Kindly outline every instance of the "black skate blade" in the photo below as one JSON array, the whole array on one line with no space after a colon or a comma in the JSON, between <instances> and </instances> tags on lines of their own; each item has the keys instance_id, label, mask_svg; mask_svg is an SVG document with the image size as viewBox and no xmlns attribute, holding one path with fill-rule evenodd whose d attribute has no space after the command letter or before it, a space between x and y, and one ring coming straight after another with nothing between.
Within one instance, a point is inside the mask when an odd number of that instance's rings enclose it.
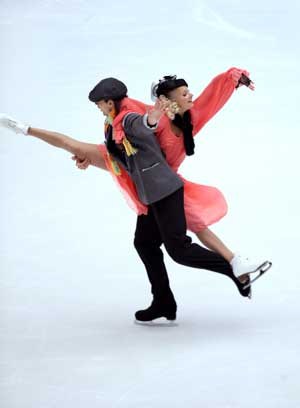
<instances>
[{"instance_id":1,"label":"black skate blade","mask_svg":"<svg viewBox=\"0 0 300 408\"><path fill-rule=\"evenodd\" d=\"M248 288L250 286L248 293L248 295L246 296L250 301L252 298L252 287L251 287L249 275L248 275L247 279L243 284L243 290Z\"/></svg>"},{"instance_id":2,"label":"black skate blade","mask_svg":"<svg viewBox=\"0 0 300 408\"><path fill-rule=\"evenodd\" d=\"M175 320L168 320L164 318L159 318L149 321L142 321L135 319L134 322L136 325L152 327L177 327L178 325Z\"/></svg>"},{"instance_id":3,"label":"black skate blade","mask_svg":"<svg viewBox=\"0 0 300 408\"><path fill-rule=\"evenodd\" d=\"M244 289L246 289L251 285L257 280L265 274L272 266L272 262L268 261L266 261L258 268L254 271L252 273L258 272L258 275L254 277L255 278L249 280L246 285L243 286Z\"/></svg>"},{"instance_id":4,"label":"black skate blade","mask_svg":"<svg viewBox=\"0 0 300 408\"><path fill-rule=\"evenodd\" d=\"M250 290L248 296L247 296L250 301L252 298L252 292L251 283L248 283L247 286L244 286L244 288L248 288L247 287L250 286Z\"/></svg>"}]
</instances>

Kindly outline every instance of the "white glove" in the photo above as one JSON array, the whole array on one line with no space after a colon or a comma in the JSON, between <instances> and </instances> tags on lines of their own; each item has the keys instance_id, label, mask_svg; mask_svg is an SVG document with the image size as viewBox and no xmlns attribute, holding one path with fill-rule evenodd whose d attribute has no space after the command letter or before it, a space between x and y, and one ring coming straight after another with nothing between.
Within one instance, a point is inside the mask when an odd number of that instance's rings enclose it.
<instances>
[{"instance_id":1,"label":"white glove","mask_svg":"<svg viewBox=\"0 0 300 408\"><path fill-rule=\"evenodd\" d=\"M20 122L13 118L5 114L0 114L0 125L15 132L16 133L22 133L26 135L28 134L28 132L29 126L21 122Z\"/></svg>"}]
</instances>

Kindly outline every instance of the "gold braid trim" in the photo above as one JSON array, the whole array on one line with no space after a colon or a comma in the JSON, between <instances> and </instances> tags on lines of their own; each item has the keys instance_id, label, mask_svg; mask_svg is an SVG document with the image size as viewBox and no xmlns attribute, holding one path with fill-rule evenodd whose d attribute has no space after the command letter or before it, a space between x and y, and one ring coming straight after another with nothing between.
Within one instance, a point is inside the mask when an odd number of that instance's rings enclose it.
<instances>
[{"instance_id":1,"label":"gold braid trim","mask_svg":"<svg viewBox=\"0 0 300 408\"><path fill-rule=\"evenodd\" d=\"M126 152L127 156L129 156L133 155L137 153L137 149L134 148L131 144L129 140L125 137L124 137L122 141L124 147Z\"/></svg>"}]
</instances>

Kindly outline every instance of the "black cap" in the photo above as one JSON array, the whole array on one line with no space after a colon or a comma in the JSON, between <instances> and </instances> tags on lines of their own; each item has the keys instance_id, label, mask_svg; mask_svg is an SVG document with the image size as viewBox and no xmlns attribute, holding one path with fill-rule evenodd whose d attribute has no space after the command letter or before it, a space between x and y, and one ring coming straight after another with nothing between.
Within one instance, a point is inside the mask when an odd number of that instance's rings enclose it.
<instances>
[{"instance_id":1,"label":"black cap","mask_svg":"<svg viewBox=\"0 0 300 408\"><path fill-rule=\"evenodd\" d=\"M93 102L98 102L101 100L106 100L110 99L115 100L119 100L127 96L127 88L125 84L119 80L114 78L105 78L98 83L92 90L89 94L89 100Z\"/></svg>"}]
</instances>

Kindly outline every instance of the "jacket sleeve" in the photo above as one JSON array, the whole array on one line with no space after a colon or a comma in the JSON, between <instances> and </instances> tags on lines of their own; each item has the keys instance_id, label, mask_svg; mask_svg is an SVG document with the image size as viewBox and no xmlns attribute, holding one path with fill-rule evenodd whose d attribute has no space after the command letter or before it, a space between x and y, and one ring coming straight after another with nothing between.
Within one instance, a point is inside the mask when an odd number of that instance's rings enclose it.
<instances>
[{"instance_id":1,"label":"jacket sleeve","mask_svg":"<svg viewBox=\"0 0 300 408\"><path fill-rule=\"evenodd\" d=\"M137 134L141 136L142 135L146 137L153 134L156 128L151 129L145 125L145 116L143 116L137 113L129 113L124 117L123 122L123 126L126 136L128 136L133 143L135 138L134 136Z\"/></svg>"},{"instance_id":2,"label":"jacket sleeve","mask_svg":"<svg viewBox=\"0 0 300 408\"><path fill-rule=\"evenodd\" d=\"M236 68L230 68L229 70L216 76L198 97L197 97L191 110L192 121L193 125L193 135L195 136L210 119L222 108L229 99L233 93L240 77L243 73L249 77L249 73L245 70Z\"/></svg>"}]
</instances>

